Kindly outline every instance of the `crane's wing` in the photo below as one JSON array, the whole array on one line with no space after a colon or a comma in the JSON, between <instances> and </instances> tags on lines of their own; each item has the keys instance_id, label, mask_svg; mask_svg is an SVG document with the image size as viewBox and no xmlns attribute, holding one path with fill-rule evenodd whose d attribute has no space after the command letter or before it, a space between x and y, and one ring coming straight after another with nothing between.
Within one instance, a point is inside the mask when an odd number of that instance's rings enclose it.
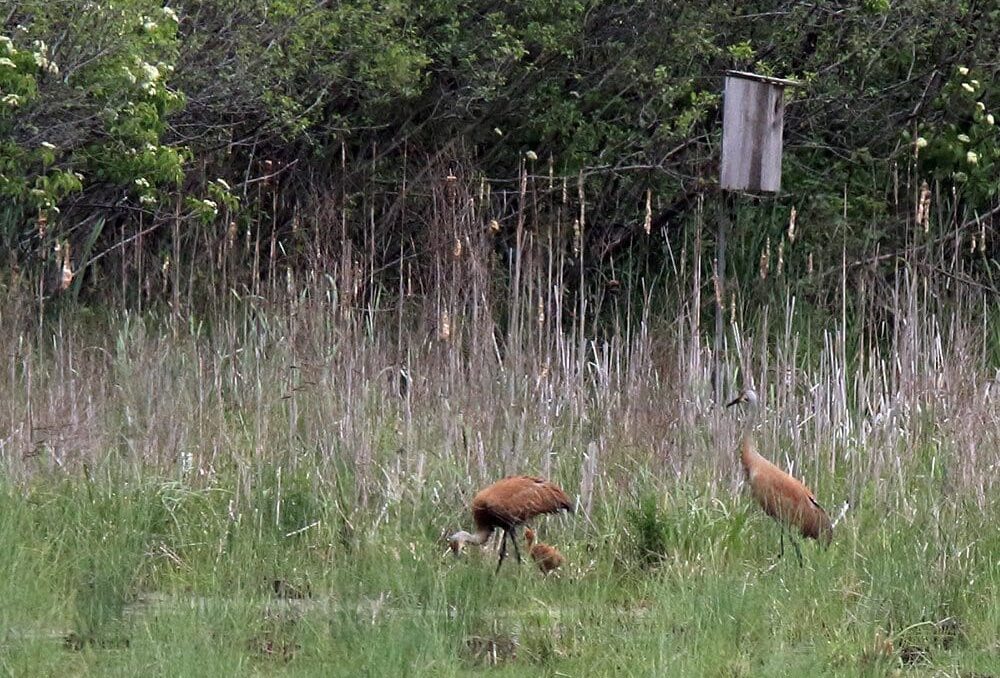
<instances>
[{"instance_id":1,"label":"crane's wing","mask_svg":"<svg viewBox=\"0 0 1000 678\"><path fill-rule=\"evenodd\" d=\"M489 496L484 498L489 510L505 521L514 524L524 522L536 516L547 513L553 513L563 510L573 512L572 500L557 486L541 478L526 476L517 476L497 484Z\"/></svg>"}]
</instances>

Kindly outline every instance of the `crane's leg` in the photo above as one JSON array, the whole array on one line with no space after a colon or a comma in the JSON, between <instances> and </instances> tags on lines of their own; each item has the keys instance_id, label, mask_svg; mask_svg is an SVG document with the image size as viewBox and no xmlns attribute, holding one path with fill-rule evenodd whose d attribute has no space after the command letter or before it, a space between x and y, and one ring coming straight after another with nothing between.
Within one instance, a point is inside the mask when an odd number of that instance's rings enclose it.
<instances>
[{"instance_id":1,"label":"crane's leg","mask_svg":"<svg viewBox=\"0 0 1000 678\"><path fill-rule=\"evenodd\" d=\"M504 559L506 555L507 543L507 534L506 530L502 533L498 565L495 574L498 574L502 565Z\"/></svg>"},{"instance_id":2,"label":"crane's leg","mask_svg":"<svg viewBox=\"0 0 1000 678\"><path fill-rule=\"evenodd\" d=\"M783 558L784 550L784 535L785 531L783 526L779 527L780 533L780 542L779 559Z\"/></svg>"},{"instance_id":3,"label":"crane's leg","mask_svg":"<svg viewBox=\"0 0 1000 678\"><path fill-rule=\"evenodd\" d=\"M803 567L803 559L798 542L790 534L790 539L792 543L795 550L800 568Z\"/></svg>"},{"instance_id":4,"label":"crane's leg","mask_svg":"<svg viewBox=\"0 0 1000 678\"><path fill-rule=\"evenodd\" d=\"M510 540L513 544L516 557L519 564L522 562L517 541L516 528L513 528L511 532L511 536Z\"/></svg>"}]
</instances>

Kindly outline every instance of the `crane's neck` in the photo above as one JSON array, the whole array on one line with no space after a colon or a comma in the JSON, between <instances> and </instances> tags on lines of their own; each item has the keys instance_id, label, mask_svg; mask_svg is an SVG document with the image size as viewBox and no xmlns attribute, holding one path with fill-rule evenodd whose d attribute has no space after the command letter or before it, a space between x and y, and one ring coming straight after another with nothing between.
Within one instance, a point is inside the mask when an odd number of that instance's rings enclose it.
<instances>
[{"instance_id":1,"label":"crane's neck","mask_svg":"<svg viewBox=\"0 0 1000 678\"><path fill-rule=\"evenodd\" d=\"M469 543L481 546L488 540L492 533L492 529L480 529L474 534L464 531L460 531L451 536L450 540L451 548L457 555L466 543Z\"/></svg>"},{"instance_id":2,"label":"crane's neck","mask_svg":"<svg viewBox=\"0 0 1000 678\"><path fill-rule=\"evenodd\" d=\"M481 546L487 541L492 534L492 529L480 529L474 534L465 533L467 542Z\"/></svg>"},{"instance_id":3,"label":"crane's neck","mask_svg":"<svg viewBox=\"0 0 1000 678\"><path fill-rule=\"evenodd\" d=\"M742 440L740 457L742 465L748 477L752 475L752 471L755 466L755 461L760 458L754 447L751 437L747 434Z\"/></svg>"}]
</instances>

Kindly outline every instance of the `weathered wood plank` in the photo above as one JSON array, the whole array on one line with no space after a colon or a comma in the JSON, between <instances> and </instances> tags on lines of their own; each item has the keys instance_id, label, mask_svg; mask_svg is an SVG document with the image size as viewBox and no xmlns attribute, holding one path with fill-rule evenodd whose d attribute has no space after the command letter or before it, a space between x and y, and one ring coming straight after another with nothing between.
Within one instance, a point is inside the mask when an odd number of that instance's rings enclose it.
<instances>
[{"instance_id":1,"label":"weathered wood plank","mask_svg":"<svg viewBox=\"0 0 1000 678\"><path fill-rule=\"evenodd\" d=\"M726 76L723 121L723 135L721 187L727 190L758 192L779 192L781 183L781 160L783 131L784 87L780 84L753 80L740 76Z\"/></svg>"}]
</instances>

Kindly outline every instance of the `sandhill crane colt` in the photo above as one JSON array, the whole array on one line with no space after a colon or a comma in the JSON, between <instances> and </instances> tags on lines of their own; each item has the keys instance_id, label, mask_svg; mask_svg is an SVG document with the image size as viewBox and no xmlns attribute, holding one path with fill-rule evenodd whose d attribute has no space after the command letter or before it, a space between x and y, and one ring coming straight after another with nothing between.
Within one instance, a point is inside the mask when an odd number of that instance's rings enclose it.
<instances>
[{"instance_id":1,"label":"sandhill crane colt","mask_svg":"<svg viewBox=\"0 0 1000 678\"><path fill-rule=\"evenodd\" d=\"M781 524L781 544L779 558L784 554L784 533L786 528L797 528L803 537L815 539L827 548L832 540L833 527L829 517L808 487L761 456L756 450L751 437L747 434L742 440L740 458L753 497L766 513ZM802 557L797 541L789 534L801 567Z\"/></svg>"},{"instance_id":2,"label":"sandhill crane colt","mask_svg":"<svg viewBox=\"0 0 1000 678\"><path fill-rule=\"evenodd\" d=\"M525 540L528 546L530 555L536 563L543 574L547 575L549 572L558 568L565 562L563 555L553 546L541 542L535 543L535 532L530 528L526 528L524 532Z\"/></svg>"},{"instance_id":3,"label":"sandhill crane colt","mask_svg":"<svg viewBox=\"0 0 1000 678\"><path fill-rule=\"evenodd\" d=\"M517 560L521 561L516 536L517 527L537 516L562 511L574 512L572 503L564 491L554 484L541 478L528 476L516 476L503 479L481 490L473 499L471 508L476 531L475 535L465 531L458 531L449 537L449 544L456 556L467 543L482 545L488 541L494 530L499 529L503 531L497 568L498 573L505 557L508 539L512 542Z\"/></svg>"}]
</instances>

